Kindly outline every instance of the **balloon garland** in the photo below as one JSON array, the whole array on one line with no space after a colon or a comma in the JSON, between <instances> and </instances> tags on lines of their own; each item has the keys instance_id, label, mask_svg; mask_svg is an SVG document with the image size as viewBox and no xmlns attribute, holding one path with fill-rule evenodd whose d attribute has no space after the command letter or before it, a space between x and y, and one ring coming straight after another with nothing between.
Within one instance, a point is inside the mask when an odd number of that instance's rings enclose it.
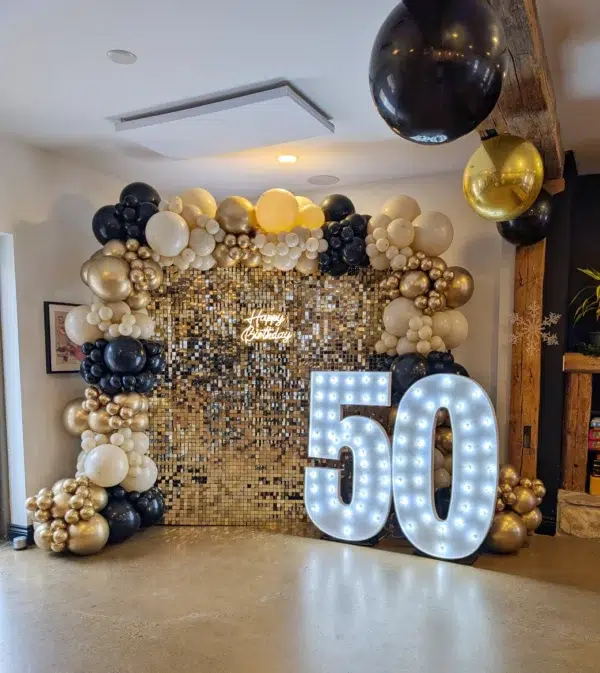
<instances>
[{"instance_id":1,"label":"balloon garland","mask_svg":"<svg viewBox=\"0 0 600 673\"><path fill-rule=\"evenodd\" d=\"M164 269L170 266L202 272L239 265L306 275L323 273L335 276L355 274L368 265L391 274L381 282L389 300L383 311L384 331L374 350L389 357L395 383L395 403L414 376L449 371L468 375L446 350L458 346L468 335L467 321L458 310L473 294L473 278L464 268L447 266L440 256L452 242L453 226L443 213L422 213L416 200L402 195L387 202L376 217L358 214L350 198L339 194L329 195L320 205L282 189L267 190L255 204L240 196L227 197L219 205L206 189L193 189L164 201L151 186L136 182L123 188L118 205L101 207L93 217L92 230L103 247L82 264L80 277L95 295L91 304L74 307L65 318L66 335L84 351L80 372L88 386L83 397L69 402L62 415L66 430L82 440L74 479L62 480L25 503L35 518L37 545L53 552L96 553L108 542L122 542L162 517L165 501L156 486L157 466L149 456L149 394L166 366L162 345L152 339L156 327L146 308L164 280ZM436 435L436 487L449 486L451 479L451 430L442 413ZM103 496L90 501L92 491Z\"/></svg>"}]
</instances>

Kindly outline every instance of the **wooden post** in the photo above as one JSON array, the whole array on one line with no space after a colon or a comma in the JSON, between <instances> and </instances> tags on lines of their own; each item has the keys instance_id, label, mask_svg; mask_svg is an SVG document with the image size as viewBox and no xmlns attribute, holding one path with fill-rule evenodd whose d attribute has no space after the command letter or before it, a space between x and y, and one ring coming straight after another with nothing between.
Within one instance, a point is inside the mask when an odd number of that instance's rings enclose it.
<instances>
[{"instance_id":1,"label":"wooden post","mask_svg":"<svg viewBox=\"0 0 600 673\"><path fill-rule=\"evenodd\" d=\"M568 373L563 432L563 488L572 491L585 492L588 449L588 431L591 412L592 398L592 373Z\"/></svg>"},{"instance_id":2,"label":"wooden post","mask_svg":"<svg viewBox=\"0 0 600 673\"><path fill-rule=\"evenodd\" d=\"M517 468L523 477L536 478L537 466L541 372L541 336L531 336L527 342L521 341L512 347L512 375L509 432L509 462ZM543 304L543 287L545 263L545 240L535 245L517 248L515 270L514 312L526 317L529 306L536 302L541 308Z\"/></svg>"}]
</instances>

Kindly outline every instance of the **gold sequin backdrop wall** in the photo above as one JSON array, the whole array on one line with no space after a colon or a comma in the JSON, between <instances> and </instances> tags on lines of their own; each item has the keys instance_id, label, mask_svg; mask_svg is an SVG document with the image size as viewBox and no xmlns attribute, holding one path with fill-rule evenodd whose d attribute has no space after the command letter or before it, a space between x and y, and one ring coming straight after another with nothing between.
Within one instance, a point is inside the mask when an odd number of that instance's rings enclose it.
<instances>
[{"instance_id":1,"label":"gold sequin backdrop wall","mask_svg":"<svg viewBox=\"0 0 600 673\"><path fill-rule=\"evenodd\" d=\"M307 460L310 370L368 369L373 347L381 332L382 302L376 274L371 270L361 270L358 275L335 278L324 276L305 278L294 272L284 274L244 268L214 269L206 273L188 272L181 274L172 266L159 296L149 308L157 323L156 338L164 343L168 365L165 377L155 390L152 411L150 452L159 469L159 485L168 500L165 523L176 525L254 525L291 524L306 521L303 499L303 476ZM243 319L255 309L286 314L295 337L288 345L272 342L242 344Z\"/></svg>"}]
</instances>

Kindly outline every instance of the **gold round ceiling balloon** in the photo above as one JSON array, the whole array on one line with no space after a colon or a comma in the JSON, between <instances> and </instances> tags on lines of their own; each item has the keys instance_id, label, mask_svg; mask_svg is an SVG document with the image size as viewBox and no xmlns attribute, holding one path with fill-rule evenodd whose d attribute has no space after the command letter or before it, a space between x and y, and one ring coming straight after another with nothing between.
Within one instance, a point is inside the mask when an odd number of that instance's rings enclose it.
<instances>
[{"instance_id":1,"label":"gold round ceiling balloon","mask_svg":"<svg viewBox=\"0 0 600 673\"><path fill-rule=\"evenodd\" d=\"M499 135L484 141L471 157L465 169L463 177L463 189L465 197L471 208L482 217L495 222L508 220L518 217L531 207L536 200L542 188L544 177L543 160L533 144L519 137L510 135Z\"/></svg>"}]
</instances>

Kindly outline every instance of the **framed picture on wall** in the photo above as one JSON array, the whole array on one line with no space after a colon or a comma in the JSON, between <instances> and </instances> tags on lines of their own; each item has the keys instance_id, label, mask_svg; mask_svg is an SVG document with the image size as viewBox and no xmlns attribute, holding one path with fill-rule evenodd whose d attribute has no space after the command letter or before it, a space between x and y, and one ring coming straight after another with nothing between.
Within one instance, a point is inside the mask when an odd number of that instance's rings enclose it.
<instances>
[{"instance_id":1,"label":"framed picture on wall","mask_svg":"<svg viewBox=\"0 0 600 673\"><path fill-rule=\"evenodd\" d=\"M48 374L71 373L79 372L80 364L84 357L80 347L69 340L65 330L65 321L67 314L71 308L80 304L75 304L56 302L44 302L45 343L46 353L46 370Z\"/></svg>"}]
</instances>

